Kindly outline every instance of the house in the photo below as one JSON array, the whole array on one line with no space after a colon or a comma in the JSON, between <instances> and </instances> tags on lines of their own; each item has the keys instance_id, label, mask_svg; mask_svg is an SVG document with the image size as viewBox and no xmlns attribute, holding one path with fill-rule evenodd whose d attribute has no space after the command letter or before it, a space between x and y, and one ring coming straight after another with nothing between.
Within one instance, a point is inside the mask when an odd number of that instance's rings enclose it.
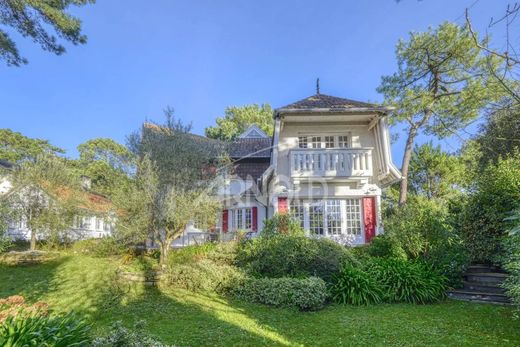
<instances>
[{"instance_id":1,"label":"house","mask_svg":"<svg viewBox=\"0 0 520 347\"><path fill-rule=\"evenodd\" d=\"M82 213L74 219L73 225L70 229L63 232L69 238L75 240L89 238L98 238L110 235L113 229L114 219L111 215L111 201L102 195L92 191L90 188L90 179L87 177L82 177L82 190L77 192L79 207ZM23 188L14 193L10 175L13 165L4 161L0 161L0 198L10 193L19 194L23 197L24 192ZM26 221L23 217L19 219L8 222L7 235L16 240L31 240L31 231L28 226ZM50 193L40 189L43 199L56 199L65 198L73 192L69 187L62 187L59 191Z\"/></svg>"},{"instance_id":2,"label":"house","mask_svg":"<svg viewBox=\"0 0 520 347\"><path fill-rule=\"evenodd\" d=\"M244 230L256 233L260 231L265 219L271 217L276 213L290 213L298 219L306 232L317 237L328 237L347 244L366 244L376 235L382 232L380 211L382 189L402 179L401 174L392 161L387 116L391 109L363 102L325 95L319 93L275 110L273 115L275 128L272 139L255 126L248 128L231 147L230 152L236 166L235 173L228 181L223 196L223 210L219 225L223 233Z\"/></svg>"}]
</instances>

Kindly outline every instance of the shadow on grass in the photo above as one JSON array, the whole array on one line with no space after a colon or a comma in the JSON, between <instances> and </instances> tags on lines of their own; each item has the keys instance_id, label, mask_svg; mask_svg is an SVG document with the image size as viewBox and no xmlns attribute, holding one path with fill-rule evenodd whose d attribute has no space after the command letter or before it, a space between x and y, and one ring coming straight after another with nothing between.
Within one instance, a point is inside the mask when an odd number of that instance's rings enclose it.
<instances>
[{"instance_id":1,"label":"shadow on grass","mask_svg":"<svg viewBox=\"0 0 520 347\"><path fill-rule=\"evenodd\" d=\"M196 294L183 290L164 287L160 288L121 284L114 279L117 260L72 256L63 257L40 265L17 267L0 265L0 297L17 294L23 295L30 301L47 301L53 309L64 312L73 310L83 315L93 322L96 334L104 334L112 323L119 320L130 329L138 320L147 321L147 332L164 342L178 346L289 345L444 345L465 346L492 345L520 345L520 322L513 320L511 308L452 302L424 306L395 304L364 307L340 306L332 305L319 312L301 312L239 302L211 294Z\"/></svg>"}]
</instances>

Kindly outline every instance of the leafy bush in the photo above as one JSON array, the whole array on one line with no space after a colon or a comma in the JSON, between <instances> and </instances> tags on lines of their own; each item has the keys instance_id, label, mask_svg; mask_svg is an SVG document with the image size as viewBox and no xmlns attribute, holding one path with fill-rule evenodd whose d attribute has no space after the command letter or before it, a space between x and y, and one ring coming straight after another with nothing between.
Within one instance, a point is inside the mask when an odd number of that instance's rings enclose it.
<instances>
[{"instance_id":1,"label":"leafy bush","mask_svg":"<svg viewBox=\"0 0 520 347\"><path fill-rule=\"evenodd\" d=\"M317 310L322 308L327 298L327 290L325 282L321 279L316 277L312 277L300 279L284 277L286 278L249 278L235 284L231 289L231 294L239 299L250 302L260 303L278 307L286 307L297 308L304 311L311 310Z\"/></svg>"},{"instance_id":2,"label":"leafy bush","mask_svg":"<svg viewBox=\"0 0 520 347\"><path fill-rule=\"evenodd\" d=\"M365 305L382 302L383 294L383 289L381 284L376 281L366 272L360 269L347 264L341 270L333 279L333 283L329 288L332 300L338 303L344 304Z\"/></svg>"},{"instance_id":3,"label":"leafy bush","mask_svg":"<svg viewBox=\"0 0 520 347\"><path fill-rule=\"evenodd\" d=\"M446 278L440 275L430 266L421 262L414 262L396 259L373 258L365 264L365 269L370 276L376 281L382 284L384 291L384 300L388 302L404 302L409 303L424 304L438 301L445 297L446 285Z\"/></svg>"},{"instance_id":4,"label":"leafy bush","mask_svg":"<svg viewBox=\"0 0 520 347\"><path fill-rule=\"evenodd\" d=\"M92 256L95 257L104 257L117 256L122 255L125 251L125 247L121 244L113 237L105 237L98 239L94 239L94 238L76 241L72 247L72 251L74 252Z\"/></svg>"},{"instance_id":5,"label":"leafy bush","mask_svg":"<svg viewBox=\"0 0 520 347\"><path fill-rule=\"evenodd\" d=\"M229 287L233 283L237 280L243 278L242 272L233 266L225 264L220 264L208 259L203 259L192 263L178 264L169 264L166 271L164 278L167 284L176 287L185 289L196 292L225 292Z\"/></svg>"},{"instance_id":6,"label":"leafy bush","mask_svg":"<svg viewBox=\"0 0 520 347\"><path fill-rule=\"evenodd\" d=\"M125 328L120 321L118 321L112 324L110 331L106 336L95 338L91 346L93 347L160 347L167 346L146 334L145 329L145 321L140 321L135 324L133 330Z\"/></svg>"},{"instance_id":7,"label":"leafy bush","mask_svg":"<svg viewBox=\"0 0 520 347\"><path fill-rule=\"evenodd\" d=\"M408 257L414 259L428 252L433 245L445 243L447 239L456 235L451 222L451 217L446 204L435 200L431 200L418 196L411 197L406 205L389 211L389 215L385 219L385 238L404 250Z\"/></svg>"},{"instance_id":8,"label":"leafy bush","mask_svg":"<svg viewBox=\"0 0 520 347\"><path fill-rule=\"evenodd\" d=\"M26 305L23 297L19 296L13 296L6 299L0 299L0 346L14 347L37 346L84 346L90 344L90 334L91 326L84 321L79 319L72 313L64 315L50 316L48 310L48 306L43 303L39 303L32 305Z\"/></svg>"},{"instance_id":9,"label":"leafy bush","mask_svg":"<svg viewBox=\"0 0 520 347\"><path fill-rule=\"evenodd\" d=\"M479 176L473 193L463 211L459 223L464 239L472 260L476 262L492 262L496 260L495 255L503 253L502 241L512 222L506 219L510 212L520 208L520 154L517 153L509 158L498 160L497 164L489 165Z\"/></svg>"},{"instance_id":10,"label":"leafy bush","mask_svg":"<svg viewBox=\"0 0 520 347\"><path fill-rule=\"evenodd\" d=\"M380 235L373 238L370 245L368 246L366 251L368 255L373 257L394 258L407 260L407 254L403 249L399 242L397 242L387 234L383 234L385 235Z\"/></svg>"},{"instance_id":11,"label":"leafy bush","mask_svg":"<svg viewBox=\"0 0 520 347\"><path fill-rule=\"evenodd\" d=\"M291 215L287 213L277 213L271 218L264 221L264 226L262 230L262 236L266 236L266 237L278 234L293 235L304 235L304 231L301 226L300 221L295 218Z\"/></svg>"},{"instance_id":12,"label":"leafy bush","mask_svg":"<svg viewBox=\"0 0 520 347\"><path fill-rule=\"evenodd\" d=\"M462 286L463 276L470 262L469 255L466 248L460 239L454 238L453 239L447 240L445 244L437 244L431 247L430 251L422 257L425 262L433 266L433 268L447 279L447 285L457 288Z\"/></svg>"},{"instance_id":13,"label":"leafy bush","mask_svg":"<svg viewBox=\"0 0 520 347\"><path fill-rule=\"evenodd\" d=\"M504 251L501 261L503 268L509 272L509 276L503 284L507 294L520 311L520 232L510 234L504 241L502 246Z\"/></svg>"},{"instance_id":14,"label":"leafy bush","mask_svg":"<svg viewBox=\"0 0 520 347\"><path fill-rule=\"evenodd\" d=\"M236 264L255 277L268 277L272 278L283 277L302 277L317 276L327 281L331 280L333 274L337 273L344 263L353 263L357 262L348 249L328 239L313 239L303 236L278 234L267 238L261 237L246 241L240 244L237 251Z\"/></svg>"},{"instance_id":15,"label":"leafy bush","mask_svg":"<svg viewBox=\"0 0 520 347\"><path fill-rule=\"evenodd\" d=\"M1 254L8 251L11 247L13 243L11 238L7 236L0 233L0 254Z\"/></svg>"}]
</instances>

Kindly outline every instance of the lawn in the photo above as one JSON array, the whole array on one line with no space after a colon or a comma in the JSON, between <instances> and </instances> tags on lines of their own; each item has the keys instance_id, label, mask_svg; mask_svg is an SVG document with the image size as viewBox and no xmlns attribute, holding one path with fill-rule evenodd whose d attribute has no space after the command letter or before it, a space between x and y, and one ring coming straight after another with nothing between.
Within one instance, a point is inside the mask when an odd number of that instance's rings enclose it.
<instances>
[{"instance_id":1,"label":"lawn","mask_svg":"<svg viewBox=\"0 0 520 347\"><path fill-rule=\"evenodd\" d=\"M242 303L214 295L195 294L181 290L118 286L112 277L118 261L73 255L65 255L54 261L41 265L26 267L11 267L0 264L0 298L18 293L33 301L42 300L47 302L57 311L74 310L91 319L97 333L102 333L111 322L120 320L129 327L139 319L146 319L149 333L166 343L182 346L247 346L256 345L325 346L350 345L371 346L379 345L392 346L520 346L520 321L512 319L512 309L507 307L447 301L439 304L422 306L401 304L358 307L332 305L321 311L303 313L295 311Z\"/></svg>"}]
</instances>

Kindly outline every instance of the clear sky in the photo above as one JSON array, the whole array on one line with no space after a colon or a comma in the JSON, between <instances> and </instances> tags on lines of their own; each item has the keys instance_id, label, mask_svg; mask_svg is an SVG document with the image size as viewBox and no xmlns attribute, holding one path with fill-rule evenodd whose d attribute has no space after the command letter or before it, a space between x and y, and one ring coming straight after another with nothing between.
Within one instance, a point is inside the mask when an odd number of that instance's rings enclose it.
<instances>
[{"instance_id":1,"label":"clear sky","mask_svg":"<svg viewBox=\"0 0 520 347\"><path fill-rule=\"evenodd\" d=\"M29 64L19 68L7 67L0 61L0 128L10 128L31 137L44 138L67 150L68 155L75 157L77 145L91 138L109 137L121 142L146 119L162 121L162 110L168 105L175 108L177 116L188 122L193 122L194 132L201 134L228 106L252 103L269 103L276 108L314 94L316 76L321 78L321 93L365 101L383 101L375 90L382 75L392 73L396 68L394 48L398 39L407 37L409 31L421 31L447 20L464 23L463 9L471 6L471 14L478 29L483 30L492 16L497 17L504 13L508 0L403 0L397 4L394 0L260 0L255 1L241 0L98 0L96 5L79 8L72 11L82 19L88 43L82 46L68 46L66 55L57 56L43 51L29 40L13 35L23 55L29 59ZM394 161L400 165L403 146L403 136L393 145ZM456 150L459 140L440 141L447 150Z\"/></svg>"}]
</instances>

